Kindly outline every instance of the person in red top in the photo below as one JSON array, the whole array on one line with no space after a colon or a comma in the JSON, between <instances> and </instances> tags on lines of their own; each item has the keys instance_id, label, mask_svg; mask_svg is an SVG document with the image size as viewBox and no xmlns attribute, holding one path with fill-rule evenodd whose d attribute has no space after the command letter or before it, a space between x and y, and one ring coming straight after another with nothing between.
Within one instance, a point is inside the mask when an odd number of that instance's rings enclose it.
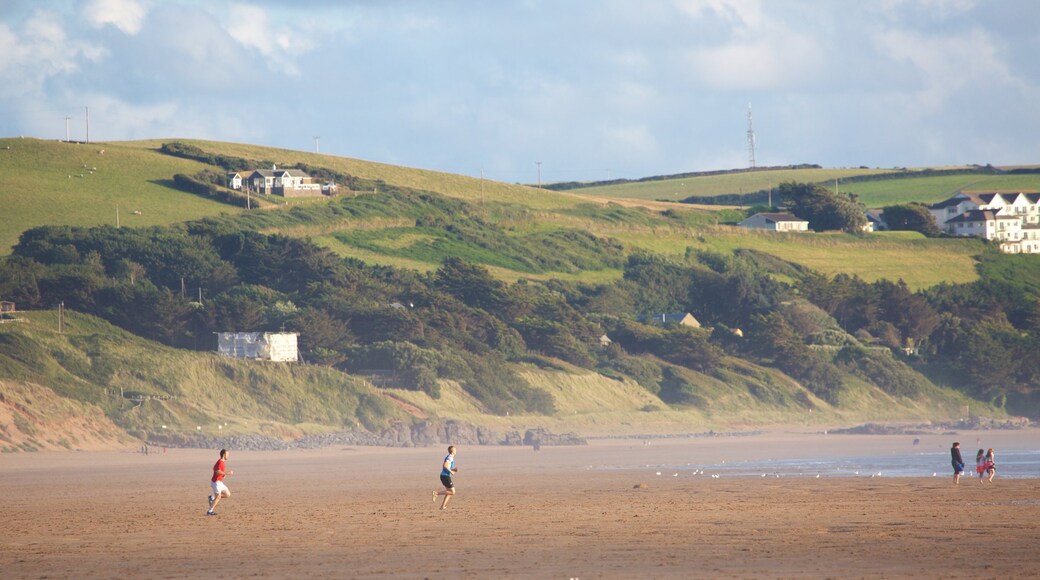
<instances>
[{"instance_id":1,"label":"person in red top","mask_svg":"<svg viewBox=\"0 0 1040 580\"><path fill-rule=\"evenodd\" d=\"M229 489L223 481L226 476L233 475L233 471L226 471L226 461L229 457L229 450L222 449L218 460L213 467L213 475L211 479L211 485L212 495L208 496L209 508L207 515L216 515L215 508L221 499L230 497L231 493Z\"/></svg>"}]
</instances>

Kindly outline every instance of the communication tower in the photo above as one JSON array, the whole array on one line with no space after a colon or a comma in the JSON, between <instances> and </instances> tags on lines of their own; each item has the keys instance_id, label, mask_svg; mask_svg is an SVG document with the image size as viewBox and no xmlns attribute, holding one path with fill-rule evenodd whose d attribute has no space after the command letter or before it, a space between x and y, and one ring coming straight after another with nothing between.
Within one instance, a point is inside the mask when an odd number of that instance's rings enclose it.
<instances>
[{"instance_id":1,"label":"communication tower","mask_svg":"<svg viewBox=\"0 0 1040 580\"><path fill-rule=\"evenodd\" d=\"M755 138L752 121L752 112L751 105L749 102L747 116L747 142L748 152L749 168L756 168L755 147Z\"/></svg>"}]
</instances>

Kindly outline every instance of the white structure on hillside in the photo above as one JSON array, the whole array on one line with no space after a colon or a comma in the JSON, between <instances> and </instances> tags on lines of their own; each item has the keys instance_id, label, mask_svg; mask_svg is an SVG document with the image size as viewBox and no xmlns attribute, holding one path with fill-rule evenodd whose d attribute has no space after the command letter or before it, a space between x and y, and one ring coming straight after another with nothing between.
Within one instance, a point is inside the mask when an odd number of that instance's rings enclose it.
<instances>
[{"instance_id":1,"label":"white structure on hillside","mask_svg":"<svg viewBox=\"0 0 1040 580\"><path fill-rule=\"evenodd\" d=\"M283 362L287 361L294 362L299 359L298 344L298 333L223 332L218 334L218 353L225 356L236 358L267 360Z\"/></svg>"},{"instance_id":2,"label":"white structure on hillside","mask_svg":"<svg viewBox=\"0 0 1040 580\"><path fill-rule=\"evenodd\" d=\"M808 231L809 222L793 215L782 213L758 213L739 222L738 226L750 229L763 229L780 232L801 231Z\"/></svg>"},{"instance_id":3,"label":"white structure on hillside","mask_svg":"<svg viewBox=\"0 0 1040 580\"><path fill-rule=\"evenodd\" d=\"M248 188L253 192L266 195L277 194L286 197L307 197L320 196L335 189L328 184L314 182L313 178L299 169L279 170L274 164L270 170L260 169L255 170L244 178L238 173L228 174L228 187L235 189Z\"/></svg>"},{"instance_id":4,"label":"white structure on hillside","mask_svg":"<svg viewBox=\"0 0 1040 580\"><path fill-rule=\"evenodd\" d=\"M929 206L929 210L941 231L950 235L978 237L999 243L1000 250L1005 253L1040 253L1040 192L1033 191L1023 192L994 191L990 192L972 191L963 191L942 202Z\"/></svg>"}]
</instances>

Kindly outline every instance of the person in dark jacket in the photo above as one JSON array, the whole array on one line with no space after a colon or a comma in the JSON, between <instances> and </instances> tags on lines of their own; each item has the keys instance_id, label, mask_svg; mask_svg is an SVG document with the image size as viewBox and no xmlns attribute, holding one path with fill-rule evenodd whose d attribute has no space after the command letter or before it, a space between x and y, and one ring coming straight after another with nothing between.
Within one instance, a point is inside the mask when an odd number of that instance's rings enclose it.
<instances>
[{"instance_id":1,"label":"person in dark jacket","mask_svg":"<svg viewBox=\"0 0 1040 580\"><path fill-rule=\"evenodd\" d=\"M964 462L961 454L959 442L954 442L951 449L951 459L954 472L954 481L955 485L959 483L960 478L964 470Z\"/></svg>"}]
</instances>

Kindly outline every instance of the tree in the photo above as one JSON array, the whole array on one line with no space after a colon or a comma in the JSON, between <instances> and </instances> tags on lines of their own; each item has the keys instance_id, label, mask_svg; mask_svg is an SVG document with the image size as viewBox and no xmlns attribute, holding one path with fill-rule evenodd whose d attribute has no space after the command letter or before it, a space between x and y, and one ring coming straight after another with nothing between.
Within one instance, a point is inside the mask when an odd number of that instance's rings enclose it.
<instances>
[{"instance_id":1,"label":"tree","mask_svg":"<svg viewBox=\"0 0 1040 580\"><path fill-rule=\"evenodd\" d=\"M883 208L884 219L890 230L899 231L917 231L926 236L933 237L940 235L940 230L935 220L925 204L914 202L908 204L888 206Z\"/></svg>"},{"instance_id":2,"label":"tree","mask_svg":"<svg viewBox=\"0 0 1040 580\"><path fill-rule=\"evenodd\" d=\"M778 192L793 214L809 221L809 227L815 231L839 230L851 233L861 232L866 224L865 206L855 201L851 194L836 194L820 184L787 182L780 185Z\"/></svg>"},{"instance_id":3,"label":"tree","mask_svg":"<svg viewBox=\"0 0 1040 580\"><path fill-rule=\"evenodd\" d=\"M505 286L502 282L493 278L486 268L465 261L456 257L450 257L445 260L434 276L433 285L437 288L457 298L467 305L493 312L499 310L506 303Z\"/></svg>"}]
</instances>

